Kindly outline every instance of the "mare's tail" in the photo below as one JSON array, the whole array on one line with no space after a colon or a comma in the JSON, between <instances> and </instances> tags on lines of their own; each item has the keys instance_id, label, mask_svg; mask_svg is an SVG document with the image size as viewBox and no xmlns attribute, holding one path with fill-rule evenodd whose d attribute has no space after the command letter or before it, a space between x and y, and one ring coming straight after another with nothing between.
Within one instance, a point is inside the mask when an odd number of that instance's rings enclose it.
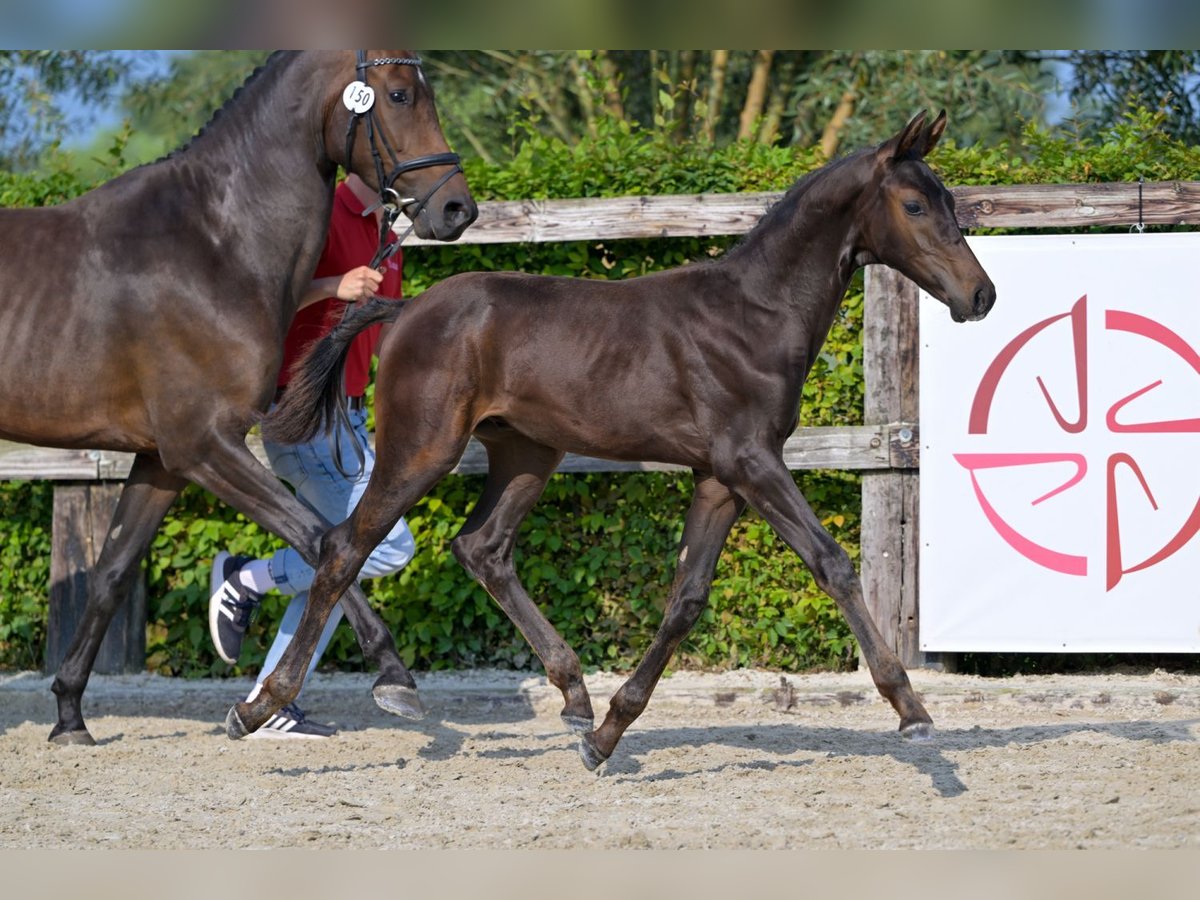
<instances>
[{"instance_id":1,"label":"mare's tail","mask_svg":"<svg viewBox=\"0 0 1200 900\"><path fill-rule=\"evenodd\" d=\"M313 345L295 366L282 400L262 422L262 431L265 436L276 442L294 444L309 440L321 429L330 430L345 415L343 377L344 363L354 336L371 325L394 320L410 302L389 299L373 298L360 306L352 308L332 331Z\"/></svg>"}]
</instances>

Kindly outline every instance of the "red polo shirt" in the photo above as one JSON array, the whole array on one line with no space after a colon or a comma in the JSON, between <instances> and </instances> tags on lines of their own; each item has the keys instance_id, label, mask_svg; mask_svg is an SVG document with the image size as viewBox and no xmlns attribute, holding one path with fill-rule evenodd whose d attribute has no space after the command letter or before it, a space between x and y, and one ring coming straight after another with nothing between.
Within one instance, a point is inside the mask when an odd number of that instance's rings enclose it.
<instances>
[{"instance_id":1,"label":"red polo shirt","mask_svg":"<svg viewBox=\"0 0 1200 900\"><path fill-rule=\"evenodd\" d=\"M336 188L327 240L314 274L314 279L342 275L356 267L368 264L378 248L379 224L374 215L363 217L364 205L343 181ZM311 304L298 312L286 336L284 358L277 384L281 388L288 383L292 366L301 358L308 347L329 332L341 319L348 304L332 296ZM378 342L382 326L374 325L361 332L351 345L345 365L345 387L348 396L362 396L369 381L370 362ZM402 294L402 251L398 251L386 261L383 280L377 292L378 296L400 298Z\"/></svg>"}]
</instances>

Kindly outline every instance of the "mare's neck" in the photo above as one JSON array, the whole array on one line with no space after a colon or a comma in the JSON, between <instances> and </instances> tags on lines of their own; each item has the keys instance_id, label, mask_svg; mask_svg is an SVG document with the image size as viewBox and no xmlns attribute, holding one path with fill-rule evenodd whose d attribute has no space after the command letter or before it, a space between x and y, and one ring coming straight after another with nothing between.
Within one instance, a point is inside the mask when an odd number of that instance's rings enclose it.
<instances>
[{"instance_id":1,"label":"mare's neck","mask_svg":"<svg viewBox=\"0 0 1200 900\"><path fill-rule=\"evenodd\" d=\"M193 170L211 170L211 183L251 199L269 192L274 202L300 208L314 196L329 191L337 168L324 150L321 106L325 87L321 78L321 63L316 54L280 53L243 85L186 146L172 154L172 159Z\"/></svg>"},{"instance_id":2,"label":"mare's neck","mask_svg":"<svg viewBox=\"0 0 1200 900\"><path fill-rule=\"evenodd\" d=\"M183 148L166 160L190 213L213 240L229 247L232 254L261 275L258 294L269 303L283 303L285 318L289 321L311 276L323 246L328 225L336 165L327 156L323 143L321 104L325 89L320 62L314 55L282 54L242 86L238 94Z\"/></svg>"}]
</instances>

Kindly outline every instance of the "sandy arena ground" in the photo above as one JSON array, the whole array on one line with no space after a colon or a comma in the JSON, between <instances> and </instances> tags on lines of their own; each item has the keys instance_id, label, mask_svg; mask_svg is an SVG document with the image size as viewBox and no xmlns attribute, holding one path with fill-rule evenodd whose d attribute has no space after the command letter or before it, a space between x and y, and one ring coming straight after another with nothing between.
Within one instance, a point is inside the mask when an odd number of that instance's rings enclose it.
<instances>
[{"instance_id":1,"label":"sandy arena ground","mask_svg":"<svg viewBox=\"0 0 1200 900\"><path fill-rule=\"evenodd\" d=\"M343 733L329 741L228 741L220 724L245 685L232 681L185 681L147 676L95 676L85 698L85 715L99 746L58 748L46 742L55 711L47 676L0 674L0 848L217 848L250 847L407 848L1200 848L1200 677L1168 674L1025 677L994 681L926 671L911 673L938 727L935 741L914 745L897 736L897 719L863 673L786 676L768 672L678 673L662 681L648 709L597 774L586 771L557 715L562 701L543 678L487 671L417 676L430 715L419 724L392 718L374 707L367 675L316 676L301 700L314 719L336 723ZM599 717L619 678L599 673L587 679Z\"/></svg>"}]
</instances>

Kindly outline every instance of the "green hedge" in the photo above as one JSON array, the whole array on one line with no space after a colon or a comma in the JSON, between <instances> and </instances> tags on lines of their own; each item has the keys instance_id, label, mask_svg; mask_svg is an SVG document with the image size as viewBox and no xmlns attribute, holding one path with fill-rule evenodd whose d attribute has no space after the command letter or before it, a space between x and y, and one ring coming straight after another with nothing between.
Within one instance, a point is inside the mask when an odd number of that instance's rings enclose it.
<instances>
[{"instance_id":1,"label":"green hedge","mask_svg":"<svg viewBox=\"0 0 1200 900\"><path fill-rule=\"evenodd\" d=\"M639 474L556 475L523 527L517 551L519 573L532 594L589 667L627 668L640 657L659 621L690 491L685 475ZM818 154L746 143L723 147L683 143L613 123L593 139L572 147L536 134L521 134L512 160L497 167L469 160L467 176L478 199L572 197L782 189L821 161ZM749 512L736 526L719 564L710 607L678 655L678 665L713 667L756 665L792 670L853 666L855 644L832 602L816 589L808 572L755 514ZM398 576L366 583L369 597L393 629L406 662L420 669L481 665L536 667L523 640L490 600L454 561L447 546L481 488L480 476L446 478L409 516L419 556ZM187 490L155 540L146 568L150 591L149 668L163 673L192 676L227 673L208 645L206 611L209 565L219 549L265 556L279 542L196 488ZM1138 109L1103 138L1091 141L1030 126L1020 147L939 147L931 161L950 184L1193 179L1200 170L1200 148L1176 144L1162 136L1157 115ZM415 248L406 255L407 290L412 294L457 271L503 269L613 279L671 267L724 251L731 239L651 241L599 241L538 245L453 245ZM29 668L41 665L48 572L50 484L0 484L0 510L6 525L0 544L0 666ZM861 282L855 282L805 390L800 419L807 425L860 423L862 406ZM796 480L821 518L854 558L858 557L859 479L850 473L797 473ZM63 168L40 176L0 175L0 202L11 206L55 202L85 190ZM271 594L235 673L259 666L284 599ZM355 669L363 663L349 628L341 628L325 657L325 666Z\"/></svg>"}]
</instances>

